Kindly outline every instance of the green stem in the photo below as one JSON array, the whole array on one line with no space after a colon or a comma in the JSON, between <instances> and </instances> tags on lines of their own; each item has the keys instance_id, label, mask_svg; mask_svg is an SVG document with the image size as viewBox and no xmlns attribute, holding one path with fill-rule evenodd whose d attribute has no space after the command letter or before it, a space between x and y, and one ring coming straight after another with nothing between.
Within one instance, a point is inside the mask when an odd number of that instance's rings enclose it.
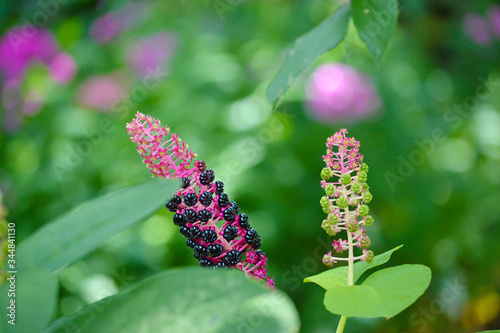
<instances>
[{"instance_id":1,"label":"green stem","mask_svg":"<svg viewBox=\"0 0 500 333\"><path fill-rule=\"evenodd\" d=\"M337 333L343 333L345 326L347 318L346 316L341 316L336 332Z\"/></svg>"}]
</instances>

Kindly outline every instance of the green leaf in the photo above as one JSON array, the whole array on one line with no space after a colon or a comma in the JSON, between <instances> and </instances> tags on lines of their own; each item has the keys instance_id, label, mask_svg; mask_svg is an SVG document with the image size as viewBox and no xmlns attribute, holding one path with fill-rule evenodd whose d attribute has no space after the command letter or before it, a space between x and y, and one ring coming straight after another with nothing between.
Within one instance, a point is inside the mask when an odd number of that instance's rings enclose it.
<instances>
[{"instance_id":1,"label":"green leaf","mask_svg":"<svg viewBox=\"0 0 500 333\"><path fill-rule=\"evenodd\" d=\"M360 285L336 287L328 290L325 294L324 303L327 310L335 314L342 315L349 317L365 317L370 318L381 317L390 318L396 315L412 304L422 295L429 285L431 278L431 271L428 267L421 265L410 265L408 264L384 269L376 272L371 275Z\"/></svg>"},{"instance_id":2,"label":"green leaf","mask_svg":"<svg viewBox=\"0 0 500 333\"><path fill-rule=\"evenodd\" d=\"M32 271L15 274L15 295L9 298L10 280L5 281L0 291L0 305L3 310L2 323L0 323L0 332L41 332L50 322L56 312L57 302L58 282L57 277L53 274L48 272L31 270ZM15 326L8 323L11 318L7 315L11 310L6 308L10 306L12 298L15 302Z\"/></svg>"},{"instance_id":3,"label":"green leaf","mask_svg":"<svg viewBox=\"0 0 500 333\"><path fill-rule=\"evenodd\" d=\"M284 293L273 291L254 280L246 277L238 271L205 269L198 267L192 267L167 271L145 281L125 292L105 299L71 316L60 319L53 323L45 332L68 332L77 327L80 333L93 333L97 332L116 333L161 332L232 332L298 332L300 324L297 312L291 300Z\"/></svg>"},{"instance_id":4,"label":"green leaf","mask_svg":"<svg viewBox=\"0 0 500 333\"><path fill-rule=\"evenodd\" d=\"M277 75L270 84L267 91L267 95L268 101L272 104L276 104L279 99L287 90L291 85L295 77L311 62L324 53L336 47L344 38L349 20L350 6L348 3L340 7L329 17L317 26L302 36L297 38L292 48L288 51L283 64Z\"/></svg>"},{"instance_id":5,"label":"green leaf","mask_svg":"<svg viewBox=\"0 0 500 333\"><path fill-rule=\"evenodd\" d=\"M335 287L346 286L347 282L348 268L346 265L338 268L331 269L316 275L305 278L303 282L312 282L317 284L327 290ZM369 269L376 267L385 263L389 260L393 252L401 248L403 244L374 257L372 263L360 262L355 263L353 269L354 277L353 279L355 283L363 273Z\"/></svg>"},{"instance_id":6,"label":"green leaf","mask_svg":"<svg viewBox=\"0 0 500 333\"><path fill-rule=\"evenodd\" d=\"M354 23L358 31L359 35L377 62L381 62L380 61L393 34L396 28L399 13L399 9L397 0L352 0L352 14Z\"/></svg>"},{"instance_id":7,"label":"green leaf","mask_svg":"<svg viewBox=\"0 0 500 333\"><path fill-rule=\"evenodd\" d=\"M89 201L49 223L44 226L20 244L17 254L19 270L34 268L53 271L75 262L99 247L110 238L152 215L163 205L177 188L178 181L154 179L149 181L122 189Z\"/></svg>"}]
</instances>

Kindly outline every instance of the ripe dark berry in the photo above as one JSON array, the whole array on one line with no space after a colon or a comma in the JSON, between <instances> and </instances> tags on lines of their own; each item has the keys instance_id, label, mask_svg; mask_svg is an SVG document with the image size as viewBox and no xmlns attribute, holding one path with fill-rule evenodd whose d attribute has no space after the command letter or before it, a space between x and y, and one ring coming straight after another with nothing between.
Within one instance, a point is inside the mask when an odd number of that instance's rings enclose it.
<instances>
[{"instance_id":1,"label":"ripe dark berry","mask_svg":"<svg viewBox=\"0 0 500 333\"><path fill-rule=\"evenodd\" d=\"M230 201L230 204L233 208L235 212L235 214L238 214L239 212L239 207L237 203L233 200L234 201Z\"/></svg>"},{"instance_id":2,"label":"ripe dark berry","mask_svg":"<svg viewBox=\"0 0 500 333\"><path fill-rule=\"evenodd\" d=\"M223 213L224 219L227 221L234 221L235 219L236 214L233 207L231 206L227 208L226 208Z\"/></svg>"},{"instance_id":3,"label":"ripe dark berry","mask_svg":"<svg viewBox=\"0 0 500 333\"><path fill-rule=\"evenodd\" d=\"M220 268L227 268L227 266L228 266L226 262L221 260L221 261L218 262L215 266L215 267Z\"/></svg>"},{"instance_id":4,"label":"ripe dark berry","mask_svg":"<svg viewBox=\"0 0 500 333\"><path fill-rule=\"evenodd\" d=\"M219 195L218 202L219 206L221 207L225 207L229 205L229 202L228 197L226 193L222 193Z\"/></svg>"},{"instance_id":5,"label":"ripe dark berry","mask_svg":"<svg viewBox=\"0 0 500 333\"><path fill-rule=\"evenodd\" d=\"M195 239L199 239L201 237L202 233L200 229L198 227L194 226L190 228L190 233L191 237Z\"/></svg>"},{"instance_id":6,"label":"ripe dark berry","mask_svg":"<svg viewBox=\"0 0 500 333\"><path fill-rule=\"evenodd\" d=\"M261 239L257 232L253 229L249 229L246 234L245 237L245 241L254 248L259 248L261 245Z\"/></svg>"},{"instance_id":7,"label":"ripe dark berry","mask_svg":"<svg viewBox=\"0 0 500 333\"><path fill-rule=\"evenodd\" d=\"M263 259L265 257L265 253L261 250L258 250L254 252L260 257L258 258Z\"/></svg>"},{"instance_id":8,"label":"ripe dark berry","mask_svg":"<svg viewBox=\"0 0 500 333\"><path fill-rule=\"evenodd\" d=\"M200 200L199 198L201 204L205 206L209 206L212 202L213 200L212 193L208 191L204 191L200 196Z\"/></svg>"},{"instance_id":9,"label":"ripe dark berry","mask_svg":"<svg viewBox=\"0 0 500 333\"><path fill-rule=\"evenodd\" d=\"M189 179L185 177L181 177L181 187L184 189L188 187L189 187L190 183L190 180Z\"/></svg>"},{"instance_id":10,"label":"ripe dark berry","mask_svg":"<svg viewBox=\"0 0 500 333\"><path fill-rule=\"evenodd\" d=\"M224 261L229 265L235 265L239 262L241 261L241 254L239 251L235 250L230 250L226 255Z\"/></svg>"},{"instance_id":11,"label":"ripe dark berry","mask_svg":"<svg viewBox=\"0 0 500 333\"><path fill-rule=\"evenodd\" d=\"M197 202L198 199L195 193L189 193L184 196L184 201L187 206L194 206Z\"/></svg>"},{"instance_id":12,"label":"ripe dark berry","mask_svg":"<svg viewBox=\"0 0 500 333\"><path fill-rule=\"evenodd\" d=\"M215 193L217 194L221 194L223 191L224 187L224 183L221 181L217 181L215 182L216 188Z\"/></svg>"},{"instance_id":13,"label":"ripe dark berry","mask_svg":"<svg viewBox=\"0 0 500 333\"><path fill-rule=\"evenodd\" d=\"M195 247L197 243L194 239L190 238L186 240L186 245L191 248L194 248L194 245Z\"/></svg>"},{"instance_id":14,"label":"ripe dark berry","mask_svg":"<svg viewBox=\"0 0 500 333\"><path fill-rule=\"evenodd\" d=\"M197 165L199 172L204 172L206 169L206 165L205 161L201 160L199 160Z\"/></svg>"},{"instance_id":15,"label":"ripe dark berry","mask_svg":"<svg viewBox=\"0 0 500 333\"><path fill-rule=\"evenodd\" d=\"M206 222L212 217L212 213L208 210L207 209L203 209L198 213L198 217L200 221L205 222Z\"/></svg>"},{"instance_id":16,"label":"ripe dark berry","mask_svg":"<svg viewBox=\"0 0 500 333\"><path fill-rule=\"evenodd\" d=\"M208 267L212 266L212 262L208 259L200 259L200 266L204 267Z\"/></svg>"},{"instance_id":17,"label":"ripe dark berry","mask_svg":"<svg viewBox=\"0 0 500 333\"><path fill-rule=\"evenodd\" d=\"M183 225L187 222L184 220L184 216L182 214L176 213L173 217L173 221L175 225Z\"/></svg>"},{"instance_id":18,"label":"ripe dark berry","mask_svg":"<svg viewBox=\"0 0 500 333\"><path fill-rule=\"evenodd\" d=\"M208 229L203 231L202 236L203 241L205 241L206 243L210 243L214 242L217 238L217 235L215 231L210 229Z\"/></svg>"},{"instance_id":19,"label":"ripe dark berry","mask_svg":"<svg viewBox=\"0 0 500 333\"><path fill-rule=\"evenodd\" d=\"M232 241L237 235L237 229L236 227L232 225L227 225L224 231L223 237L228 241Z\"/></svg>"},{"instance_id":20,"label":"ripe dark berry","mask_svg":"<svg viewBox=\"0 0 500 333\"><path fill-rule=\"evenodd\" d=\"M197 221L198 218L197 215L196 211L192 209L186 209L183 215L184 215L184 220L187 222L193 223Z\"/></svg>"},{"instance_id":21,"label":"ripe dark berry","mask_svg":"<svg viewBox=\"0 0 500 333\"><path fill-rule=\"evenodd\" d=\"M166 205L166 207L169 211L174 212L176 211L177 207L182 201L180 197L176 195L174 195Z\"/></svg>"},{"instance_id":22,"label":"ripe dark berry","mask_svg":"<svg viewBox=\"0 0 500 333\"><path fill-rule=\"evenodd\" d=\"M206 257L208 252L207 247L203 245L199 244L198 244L194 246L194 254L195 258L199 260Z\"/></svg>"},{"instance_id":23,"label":"ripe dark berry","mask_svg":"<svg viewBox=\"0 0 500 333\"><path fill-rule=\"evenodd\" d=\"M249 220L247 214L243 213L239 215L239 223L240 227L245 228L243 229L248 229L250 227Z\"/></svg>"},{"instance_id":24,"label":"ripe dark berry","mask_svg":"<svg viewBox=\"0 0 500 333\"><path fill-rule=\"evenodd\" d=\"M186 227L188 226L183 225L179 227L179 230L182 235L186 237L190 237L190 228Z\"/></svg>"},{"instance_id":25,"label":"ripe dark berry","mask_svg":"<svg viewBox=\"0 0 500 333\"><path fill-rule=\"evenodd\" d=\"M208 250L210 254L212 257L216 257L223 253L224 247L220 244L211 244L208 246Z\"/></svg>"},{"instance_id":26,"label":"ripe dark berry","mask_svg":"<svg viewBox=\"0 0 500 333\"><path fill-rule=\"evenodd\" d=\"M214 179L215 178L213 170L209 169L203 172L202 172L199 179L200 179L200 183L203 185L207 185L211 183Z\"/></svg>"}]
</instances>

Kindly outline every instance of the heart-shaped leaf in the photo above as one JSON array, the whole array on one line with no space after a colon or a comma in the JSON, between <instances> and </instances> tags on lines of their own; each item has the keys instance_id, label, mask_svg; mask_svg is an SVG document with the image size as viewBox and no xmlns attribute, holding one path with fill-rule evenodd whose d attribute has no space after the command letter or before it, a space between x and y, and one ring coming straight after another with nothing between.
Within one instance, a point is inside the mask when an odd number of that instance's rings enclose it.
<instances>
[{"instance_id":1,"label":"heart-shaped leaf","mask_svg":"<svg viewBox=\"0 0 500 333\"><path fill-rule=\"evenodd\" d=\"M399 13L399 9L397 0L352 0L352 14L354 23L358 31L359 35L377 62L379 63L396 28Z\"/></svg>"},{"instance_id":2,"label":"heart-shaped leaf","mask_svg":"<svg viewBox=\"0 0 500 333\"><path fill-rule=\"evenodd\" d=\"M77 261L97 248L110 238L152 215L163 205L177 188L178 182L171 180L167 181L158 179L154 179L149 181L122 189L89 201L45 225L23 242L18 249L18 259L19 271L32 268L53 271Z\"/></svg>"},{"instance_id":3,"label":"heart-shaped leaf","mask_svg":"<svg viewBox=\"0 0 500 333\"><path fill-rule=\"evenodd\" d=\"M348 317L365 317L369 318L380 317L390 318L396 315L412 304L422 295L429 285L431 278L431 271L428 267L421 265L410 265L408 264L384 269L376 272L371 275L360 285L337 287L327 290L324 300L324 304L327 310L335 314L342 315Z\"/></svg>"},{"instance_id":4,"label":"heart-shaped leaf","mask_svg":"<svg viewBox=\"0 0 500 333\"><path fill-rule=\"evenodd\" d=\"M349 20L350 6L348 3L340 7L329 17L317 26L302 36L297 38L293 46L288 52L281 68L276 76L270 84L267 91L267 96L268 100L271 104L275 104L291 85L295 77L311 62L324 53L336 47L344 38Z\"/></svg>"},{"instance_id":5,"label":"heart-shaped leaf","mask_svg":"<svg viewBox=\"0 0 500 333\"><path fill-rule=\"evenodd\" d=\"M331 269L316 275L305 278L303 282L312 282L317 284L327 290L335 287L346 286L347 282L348 268L346 265L338 268ZM354 263L353 274L354 272L354 284L363 273L369 269L376 267L385 263L389 260L393 252L401 248L403 244L374 257L373 261L371 263L361 262Z\"/></svg>"},{"instance_id":6,"label":"heart-shaped leaf","mask_svg":"<svg viewBox=\"0 0 500 333\"><path fill-rule=\"evenodd\" d=\"M205 269L198 267L192 267L167 271L147 280L120 294L102 300L71 316L60 319L53 323L45 332L68 332L75 328L81 333L93 333L97 332L116 333L161 332L202 332L206 333L225 332L291 332L298 332L299 328L298 314L291 300L284 293L273 291L254 280L246 277L237 271Z\"/></svg>"}]
</instances>

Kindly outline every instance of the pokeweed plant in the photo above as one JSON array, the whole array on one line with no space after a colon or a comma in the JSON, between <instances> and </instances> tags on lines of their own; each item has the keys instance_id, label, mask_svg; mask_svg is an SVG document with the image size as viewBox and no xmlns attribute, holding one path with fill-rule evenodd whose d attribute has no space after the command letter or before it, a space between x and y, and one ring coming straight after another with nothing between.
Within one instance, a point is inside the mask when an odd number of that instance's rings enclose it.
<instances>
[{"instance_id":1,"label":"pokeweed plant","mask_svg":"<svg viewBox=\"0 0 500 333\"><path fill-rule=\"evenodd\" d=\"M331 269L317 275L306 278L304 282L314 282L325 289L324 305L328 311L341 316L337 329L337 333L343 332L348 317L380 317L391 318L409 306L421 296L430 284L431 272L427 266L407 264L380 270L368 276L362 283L357 285L357 281L364 272L388 261L393 252L401 247L400 246L377 256L369 249L371 242L367 229L375 223L368 205L373 197L367 183L369 167L363 160L363 156L360 152L360 142L352 137L347 137L347 129L342 129L326 140L327 151L323 158L327 166L321 170L321 185L325 192L320 201L321 206L327 217L320 225L329 236L342 236L332 242L332 249L339 255L333 255L331 251L323 256L323 263L330 267L339 262L347 262L347 267L343 266ZM347 251L347 256L340 255Z\"/></svg>"},{"instance_id":2,"label":"pokeweed plant","mask_svg":"<svg viewBox=\"0 0 500 333\"><path fill-rule=\"evenodd\" d=\"M215 181L215 175L213 170L207 168L204 161L196 159L197 155L190 149L188 145L166 126L161 125L160 121L150 116L137 112L136 116L126 127L132 141L138 145L137 149L143 159L144 164L150 169L153 177L172 178L177 178L181 180L181 187L166 205L167 209L175 213L172 220L179 228L180 233L187 238L186 243L188 247L193 249L194 256L199 262L201 266L216 268L236 268L242 271L247 275L266 282L270 286L274 287L274 280L267 275L267 258L264 252L260 250L261 242L260 236L250 225L248 216L244 213L240 213L238 204L234 201L230 201L228 196L224 191L224 185L222 181Z\"/></svg>"}]
</instances>

